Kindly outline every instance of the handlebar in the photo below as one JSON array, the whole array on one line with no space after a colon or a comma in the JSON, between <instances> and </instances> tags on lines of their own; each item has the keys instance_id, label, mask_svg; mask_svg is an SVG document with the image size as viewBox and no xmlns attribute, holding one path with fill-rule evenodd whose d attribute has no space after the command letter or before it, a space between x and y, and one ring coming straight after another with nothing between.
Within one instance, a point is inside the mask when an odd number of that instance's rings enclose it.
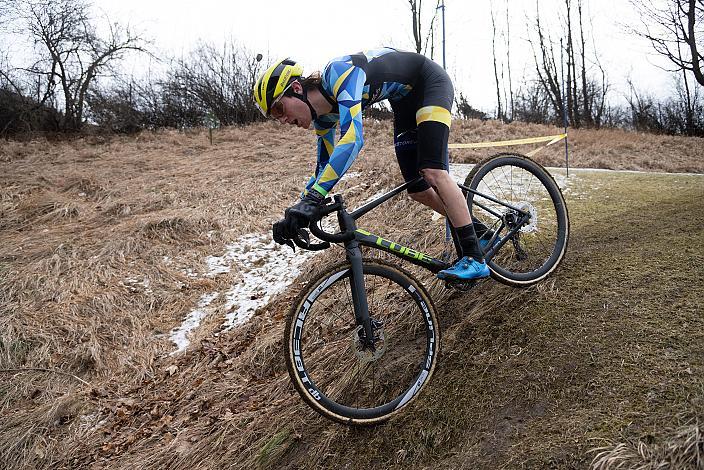
<instances>
[{"instance_id":1,"label":"handlebar","mask_svg":"<svg viewBox=\"0 0 704 470\"><path fill-rule=\"evenodd\" d=\"M321 243L310 243L309 238L307 232L303 229L299 229L299 236L293 239L294 243L301 248L311 251L319 251L324 250L330 247L330 243L326 241Z\"/></svg>"},{"instance_id":2,"label":"handlebar","mask_svg":"<svg viewBox=\"0 0 704 470\"><path fill-rule=\"evenodd\" d=\"M342 243L353 240L355 236L353 231L346 231L334 234L326 232L317 226L318 222L324 217L334 212L340 211L343 207L341 197L335 196L334 202L330 202L330 198L325 200L325 205L321 206L320 210L314 219L310 221L309 229L315 236L323 241L323 243L310 244L308 233L303 229L299 230L298 237L292 239L296 245L303 249L314 251L319 251L329 248L331 243Z\"/></svg>"}]
</instances>

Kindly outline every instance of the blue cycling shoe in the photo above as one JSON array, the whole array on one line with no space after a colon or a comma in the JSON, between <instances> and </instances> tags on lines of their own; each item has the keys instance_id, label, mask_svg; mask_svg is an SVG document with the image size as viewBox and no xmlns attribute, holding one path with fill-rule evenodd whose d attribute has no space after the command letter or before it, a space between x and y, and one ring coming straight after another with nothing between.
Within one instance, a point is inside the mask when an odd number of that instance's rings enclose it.
<instances>
[{"instance_id":1,"label":"blue cycling shoe","mask_svg":"<svg viewBox=\"0 0 704 470\"><path fill-rule=\"evenodd\" d=\"M489 244L491 237L486 237L488 238L482 238L478 240L479 246L483 252L487 252L489 248ZM494 240L492 246L496 246L500 241L501 237L497 236Z\"/></svg>"},{"instance_id":2,"label":"blue cycling shoe","mask_svg":"<svg viewBox=\"0 0 704 470\"><path fill-rule=\"evenodd\" d=\"M440 271L437 275L438 279L449 280L459 280L463 281L480 279L489 277L490 271L486 263L477 261L470 257L465 256L459 260L450 268Z\"/></svg>"}]
</instances>

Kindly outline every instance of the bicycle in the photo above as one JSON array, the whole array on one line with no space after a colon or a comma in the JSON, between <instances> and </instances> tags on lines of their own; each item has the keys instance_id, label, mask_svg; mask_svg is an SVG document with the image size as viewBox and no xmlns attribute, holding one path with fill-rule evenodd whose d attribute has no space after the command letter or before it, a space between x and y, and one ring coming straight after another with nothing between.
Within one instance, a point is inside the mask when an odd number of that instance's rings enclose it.
<instances>
[{"instance_id":1,"label":"bicycle","mask_svg":"<svg viewBox=\"0 0 704 470\"><path fill-rule=\"evenodd\" d=\"M401 185L351 212L347 212L341 194L327 199L318 216L310 225L310 231L323 242L311 243L307 232L301 231L293 243L307 250L325 250L334 242L345 245L346 260L327 269L303 288L288 316L284 339L287 368L295 388L307 404L326 418L349 425L373 425L387 420L409 405L429 382L437 364L440 336L435 307L425 287L404 269L384 261L362 257L361 246L382 250L435 273L448 267L449 263L358 228L356 220L407 188L413 181ZM475 227L483 232L477 236L487 240L485 255L493 278L508 285L524 287L539 282L555 270L565 255L569 234L569 219L563 195L552 177L542 166L520 154L498 154L476 165L460 187L465 193ZM337 213L340 233L326 233L319 225L322 217ZM460 283L448 286L466 290L474 285Z\"/></svg>"}]
</instances>

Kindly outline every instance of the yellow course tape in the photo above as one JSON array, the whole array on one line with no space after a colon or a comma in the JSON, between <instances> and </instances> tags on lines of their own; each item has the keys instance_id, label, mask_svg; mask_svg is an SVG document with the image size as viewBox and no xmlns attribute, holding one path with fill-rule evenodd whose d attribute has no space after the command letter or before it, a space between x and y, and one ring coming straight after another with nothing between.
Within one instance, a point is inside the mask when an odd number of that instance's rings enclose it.
<instances>
[{"instance_id":1,"label":"yellow course tape","mask_svg":"<svg viewBox=\"0 0 704 470\"><path fill-rule=\"evenodd\" d=\"M563 134L556 135L512 140L488 142L470 143L463 143L449 144L450 149L484 148L520 145L537 143L548 142L545 146L535 149L526 155L531 156L536 153L544 147L551 145L566 138L567 134Z\"/></svg>"}]
</instances>

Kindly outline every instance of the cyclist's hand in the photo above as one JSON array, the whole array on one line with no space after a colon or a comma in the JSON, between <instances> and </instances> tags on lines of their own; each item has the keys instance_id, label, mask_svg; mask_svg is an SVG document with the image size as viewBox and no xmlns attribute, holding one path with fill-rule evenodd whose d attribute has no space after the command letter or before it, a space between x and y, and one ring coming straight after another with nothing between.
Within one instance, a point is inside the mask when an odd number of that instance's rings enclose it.
<instances>
[{"instance_id":1,"label":"cyclist's hand","mask_svg":"<svg viewBox=\"0 0 704 470\"><path fill-rule=\"evenodd\" d=\"M311 189L299 202L286 210L284 219L278 222L273 225L273 238L276 243L289 245L293 248L292 239L303 236L304 240L307 239L307 235L303 229L308 227L311 220L315 218L321 205L324 203L324 197L316 191Z\"/></svg>"},{"instance_id":2,"label":"cyclist's hand","mask_svg":"<svg viewBox=\"0 0 704 470\"><path fill-rule=\"evenodd\" d=\"M291 237L286 228L286 220L282 220L275 223L272 230L273 236L274 241L279 244L284 244L290 246L295 252L295 246L291 240L292 236Z\"/></svg>"},{"instance_id":3,"label":"cyclist's hand","mask_svg":"<svg viewBox=\"0 0 704 470\"><path fill-rule=\"evenodd\" d=\"M286 210L284 219L287 223L289 232L295 236L299 228L306 228L312 219L314 219L324 201L324 196L311 188L306 195L296 204Z\"/></svg>"}]
</instances>

